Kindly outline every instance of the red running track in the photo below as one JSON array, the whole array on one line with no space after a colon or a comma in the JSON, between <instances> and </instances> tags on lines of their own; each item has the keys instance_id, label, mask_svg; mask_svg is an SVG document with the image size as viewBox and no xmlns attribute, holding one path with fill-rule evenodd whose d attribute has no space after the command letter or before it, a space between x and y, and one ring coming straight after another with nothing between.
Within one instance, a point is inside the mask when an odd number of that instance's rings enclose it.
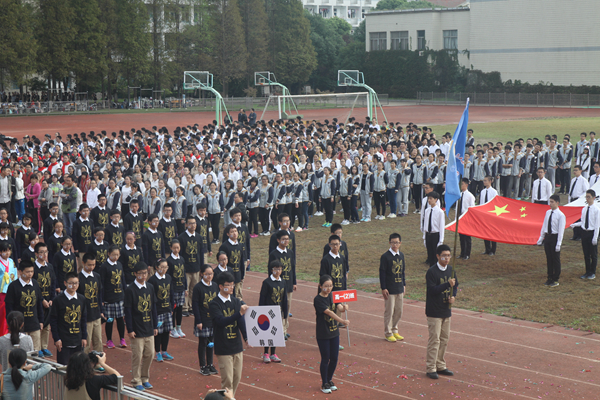
<instances>
[{"instance_id":1,"label":"red running track","mask_svg":"<svg viewBox=\"0 0 600 400\"><path fill-rule=\"evenodd\" d=\"M54 137L54 132L61 132L63 138L68 134L105 130L110 133L114 131L145 128L149 129L154 125L168 128L171 132L178 126L182 127L197 124L201 126L212 122L215 116L214 112L173 112L153 113L149 111L144 113L60 115L11 116L0 118L0 133L19 138L27 134L40 137L48 133ZM600 109L570 108L503 107L472 106L470 110L470 122L475 123L539 118L600 117ZM464 107L459 106L406 105L383 107L388 121L400 122L403 126L411 122L421 125L455 124ZM322 121L335 118L344 122L349 113L349 109L320 109L301 111L305 120L315 120ZM362 122L367 114L365 108L354 110L353 117ZM278 114L274 111L265 113L264 120L276 119Z\"/></svg>"},{"instance_id":2,"label":"red running track","mask_svg":"<svg viewBox=\"0 0 600 400\"><path fill-rule=\"evenodd\" d=\"M245 351L242 379L236 395L237 399L265 400L322 398L365 399L511 399L515 397L530 399L597 399L599 389L600 335L585 332L458 309L453 310L451 337L446 357L449 368L455 372L455 376L434 381L425 376L425 359L428 334L423 302L405 301L400 333L406 338L403 342L389 343L383 339L383 301L381 295L359 292L359 301L351 304L349 315L352 346L347 346L346 331L341 329L341 343L347 348L340 352L339 363L334 380L340 390L330 395L320 393L319 354L315 338L315 319L312 301L316 293L316 283L300 281L293 299L288 347L278 349L277 354L284 361L280 364L264 364L259 360L263 349L249 348ZM220 387L220 376L204 377L198 373L197 340L192 333L193 318L183 318L183 330L188 336L184 339L171 339L169 351L175 358L172 362L152 363L150 382L155 386L153 393L167 398L184 399L200 399L208 389ZM128 349L107 350L109 365L116 367L127 383L131 378L130 353ZM249 305L256 305L264 274L250 272L246 275L244 299Z\"/></svg>"}]
</instances>

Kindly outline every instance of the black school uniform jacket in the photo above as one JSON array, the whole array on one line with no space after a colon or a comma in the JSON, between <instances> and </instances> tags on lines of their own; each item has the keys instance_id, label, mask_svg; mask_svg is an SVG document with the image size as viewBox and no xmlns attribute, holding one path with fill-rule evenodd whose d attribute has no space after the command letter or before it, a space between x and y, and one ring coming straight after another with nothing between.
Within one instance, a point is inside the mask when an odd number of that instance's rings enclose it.
<instances>
[{"instance_id":1,"label":"black school uniform jacket","mask_svg":"<svg viewBox=\"0 0 600 400\"><path fill-rule=\"evenodd\" d=\"M242 337L246 340L247 338L246 327L244 318L240 313L241 306L245 303L235 297L230 295L228 301L224 302L218 295L209 303L209 311L212 318L214 334L214 353L217 355L233 355L243 351Z\"/></svg>"},{"instance_id":2,"label":"black school uniform jacket","mask_svg":"<svg viewBox=\"0 0 600 400\"><path fill-rule=\"evenodd\" d=\"M165 257L165 241L161 232L157 229L154 233L149 229L143 233L142 240L143 257L145 262L150 266L154 266L157 260Z\"/></svg>"},{"instance_id":3,"label":"black school uniform jacket","mask_svg":"<svg viewBox=\"0 0 600 400\"><path fill-rule=\"evenodd\" d=\"M115 264L111 264L109 259L103 265L100 271L101 280L103 289L103 302L106 303L111 304L123 301L124 297L125 285L123 274L123 268L120 262L118 260Z\"/></svg>"},{"instance_id":4,"label":"black school uniform jacket","mask_svg":"<svg viewBox=\"0 0 600 400\"><path fill-rule=\"evenodd\" d=\"M334 258L329 252L321 261L321 265L319 274L320 276L327 275L331 276L333 280L333 291L346 290L346 272L344 267L345 263L344 257L339 254Z\"/></svg>"},{"instance_id":5,"label":"black school uniform jacket","mask_svg":"<svg viewBox=\"0 0 600 400\"><path fill-rule=\"evenodd\" d=\"M173 292L178 293L184 292L187 288L187 278L185 274L185 263L183 259L180 254L177 259L176 257L175 259L171 253L167 259L168 266L169 266L167 274L171 276L172 280Z\"/></svg>"},{"instance_id":6,"label":"black school uniform jacket","mask_svg":"<svg viewBox=\"0 0 600 400\"><path fill-rule=\"evenodd\" d=\"M179 235L178 239L181 245L180 257L183 257L185 264L185 273L195 273L200 272L201 267L204 263L204 255L205 249L200 236L195 231L193 236L190 236L187 230Z\"/></svg>"},{"instance_id":7,"label":"black school uniform jacket","mask_svg":"<svg viewBox=\"0 0 600 400\"><path fill-rule=\"evenodd\" d=\"M128 248L126 243L121 251L119 260L123 268L125 282L127 286L132 283L135 279L135 267L142 259L142 252L140 248L136 246L132 249Z\"/></svg>"},{"instance_id":8,"label":"black school uniform jacket","mask_svg":"<svg viewBox=\"0 0 600 400\"><path fill-rule=\"evenodd\" d=\"M87 339L87 326L86 328L87 318L85 300L82 296L76 293L76 297L69 299L64 291L54 299L50 314L50 323L52 335L55 342L61 340L64 347L74 347L81 346L81 339Z\"/></svg>"},{"instance_id":9,"label":"black school uniform jacket","mask_svg":"<svg viewBox=\"0 0 600 400\"><path fill-rule=\"evenodd\" d=\"M103 313L102 298L103 290L101 277L97 272L93 271L89 276L85 276L84 271L83 271L78 274L80 284L76 291L86 299L86 306L87 320L91 322L101 318L101 313Z\"/></svg>"},{"instance_id":10,"label":"black school uniform jacket","mask_svg":"<svg viewBox=\"0 0 600 400\"><path fill-rule=\"evenodd\" d=\"M97 244L95 238L89 246L89 251L96 253L96 267L99 268L105 262L108 257L108 252L109 244L103 240L102 244Z\"/></svg>"},{"instance_id":11,"label":"black school uniform jacket","mask_svg":"<svg viewBox=\"0 0 600 400\"><path fill-rule=\"evenodd\" d=\"M247 226L241 223L240 226L236 226L238 233L238 241L242 246L243 250L246 255L246 260L250 260L250 247L251 249L250 240L250 236L249 231ZM224 232L222 241L223 243L228 240L228 236Z\"/></svg>"},{"instance_id":12,"label":"black school uniform jacket","mask_svg":"<svg viewBox=\"0 0 600 400\"><path fill-rule=\"evenodd\" d=\"M399 294L404 293L405 281L405 263L404 254L401 252L395 255L388 250L380 258L380 266L379 270L380 286L382 290L387 289L390 294Z\"/></svg>"},{"instance_id":13,"label":"black school uniform jacket","mask_svg":"<svg viewBox=\"0 0 600 400\"><path fill-rule=\"evenodd\" d=\"M61 249L54 256L52 264L54 268L58 287L64 292L65 288L64 283L66 274L70 272L76 272L77 265L76 262L76 258L73 252L69 252L66 256Z\"/></svg>"},{"instance_id":14,"label":"black school uniform jacket","mask_svg":"<svg viewBox=\"0 0 600 400\"><path fill-rule=\"evenodd\" d=\"M239 241L234 244L231 243L229 239L220 244L219 252L223 251L227 254L228 258L228 266L232 269L235 280L235 283L239 283L244 279L245 273L246 255L242 246Z\"/></svg>"},{"instance_id":15,"label":"black school uniform jacket","mask_svg":"<svg viewBox=\"0 0 600 400\"><path fill-rule=\"evenodd\" d=\"M202 280L194 286L192 298L192 308L195 320L193 325L203 324L203 329L213 327L212 322L212 318L209 309L209 304L219 295L219 288L214 279L208 287Z\"/></svg>"},{"instance_id":16,"label":"black school uniform jacket","mask_svg":"<svg viewBox=\"0 0 600 400\"><path fill-rule=\"evenodd\" d=\"M176 225L174 219L172 219L168 222L163 218L161 218L159 223L158 230L162 233L165 243L166 248L171 248L172 240L177 237L177 230Z\"/></svg>"},{"instance_id":17,"label":"black school uniform jacket","mask_svg":"<svg viewBox=\"0 0 600 400\"><path fill-rule=\"evenodd\" d=\"M111 222L106 229L106 241L111 245L118 245L121 249L124 245L124 228L119 225L115 227Z\"/></svg>"},{"instance_id":18,"label":"black school uniform jacket","mask_svg":"<svg viewBox=\"0 0 600 400\"><path fill-rule=\"evenodd\" d=\"M343 258L344 256L346 273L350 272L349 271L349 252L348 247L346 242L342 240L340 246L339 253ZM323 256L324 258L331 250L331 249L328 243L324 246Z\"/></svg>"},{"instance_id":19,"label":"black school uniform jacket","mask_svg":"<svg viewBox=\"0 0 600 400\"><path fill-rule=\"evenodd\" d=\"M95 226L99 226L105 229L110 223L109 212L110 210L105 206L103 210L98 206L91 210L90 216Z\"/></svg>"},{"instance_id":20,"label":"black school uniform jacket","mask_svg":"<svg viewBox=\"0 0 600 400\"><path fill-rule=\"evenodd\" d=\"M449 296L456 296L458 287L458 278L454 287L450 287L449 278L456 278L456 274L453 272L452 267L448 265L445 271L441 271L436 263L427 270L426 277L427 290L426 297L426 313L427 317L436 318L450 318L452 313L448 302Z\"/></svg>"},{"instance_id":21,"label":"black school uniform jacket","mask_svg":"<svg viewBox=\"0 0 600 400\"><path fill-rule=\"evenodd\" d=\"M269 254L268 264L269 266L273 260L278 260L282 263L283 267L281 278L287 291L291 293L293 290L293 286L296 285L296 271L295 258L292 251L288 249L284 252L282 252L277 248ZM272 272L271 268L268 268L268 273L270 276Z\"/></svg>"},{"instance_id":22,"label":"black school uniform jacket","mask_svg":"<svg viewBox=\"0 0 600 400\"><path fill-rule=\"evenodd\" d=\"M55 273L54 268L50 263L46 263L46 265L40 268L36 261L34 264L34 273L33 278L37 281L40 288L41 294L44 300L48 301L53 300L56 294L55 290L57 286L56 280L57 281Z\"/></svg>"},{"instance_id":23,"label":"black school uniform jacket","mask_svg":"<svg viewBox=\"0 0 600 400\"><path fill-rule=\"evenodd\" d=\"M293 230L289 230L291 231L288 231L289 235L288 249L291 249L294 255L294 262L296 262L296 243L295 234ZM274 232L271 236L269 244L269 255L278 245L278 243L276 237L276 233L278 232Z\"/></svg>"},{"instance_id":24,"label":"black school uniform jacket","mask_svg":"<svg viewBox=\"0 0 600 400\"><path fill-rule=\"evenodd\" d=\"M259 306L277 305L281 307L282 315L287 316L288 314L287 293L286 286L286 282L281 279L277 280L273 280L272 276L270 276L263 281L259 297Z\"/></svg>"},{"instance_id":25,"label":"black school uniform jacket","mask_svg":"<svg viewBox=\"0 0 600 400\"><path fill-rule=\"evenodd\" d=\"M30 284L23 285L19 278L9 284L5 299L6 314L8 315L11 311L19 311L23 313L24 317L24 323L23 332L32 332L40 330L40 325L44 320L44 313L42 303L42 296L40 288L36 280L31 278Z\"/></svg>"},{"instance_id":26,"label":"black school uniform jacket","mask_svg":"<svg viewBox=\"0 0 600 400\"><path fill-rule=\"evenodd\" d=\"M54 221L58 220L58 218L55 219L50 216L48 216L43 222L43 234L44 242L48 244L48 240L53 233L54 233L54 229L53 227Z\"/></svg>"},{"instance_id":27,"label":"black school uniform jacket","mask_svg":"<svg viewBox=\"0 0 600 400\"><path fill-rule=\"evenodd\" d=\"M142 216L139 213L135 216L130 212L125 215L123 219L124 231L126 232L132 231L136 234L136 246L141 247L142 245L142 238L144 225Z\"/></svg>"},{"instance_id":28,"label":"black school uniform jacket","mask_svg":"<svg viewBox=\"0 0 600 400\"><path fill-rule=\"evenodd\" d=\"M21 253L21 258L22 262L24 260L32 261L30 262L34 263L36 259L35 253L34 249L33 252L29 246L25 248L24 248Z\"/></svg>"},{"instance_id":29,"label":"black school uniform jacket","mask_svg":"<svg viewBox=\"0 0 600 400\"><path fill-rule=\"evenodd\" d=\"M173 311L173 299L172 280L171 276L167 274L160 280L155 273L148 279L148 283L152 284L152 285L157 302L156 305L157 315L168 313Z\"/></svg>"},{"instance_id":30,"label":"black school uniform jacket","mask_svg":"<svg viewBox=\"0 0 600 400\"><path fill-rule=\"evenodd\" d=\"M31 234L35 232L30 228L26 229L22 225L16 232L15 236L15 240L18 254L21 255L25 249L29 247L30 239ZM20 258L23 259L22 255Z\"/></svg>"},{"instance_id":31,"label":"black school uniform jacket","mask_svg":"<svg viewBox=\"0 0 600 400\"><path fill-rule=\"evenodd\" d=\"M145 282L145 287L139 288L135 282L127 287L124 303L125 320L128 332L135 332L137 338L150 337L154 335L154 331L157 327L157 311L156 307L157 301L152 283Z\"/></svg>"},{"instance_id":32,"label":"black school uniform jacket","mask_svg":"<svg viewBox=\"0 0 600 400\"><path fill-rule=\"evenodd\" d=\"M196 216L196 231L200 236L204 245L208 252L211 252L211 242L208 238L208 221L207 217L201 218L198 216Z\"/></svg>"},{"instance_id":33,"label":"black school uniform jacket","mask_svg":"<svg viewBox=\"0 0 600 400\"><path fill-rule=\"evenodd\" d=\"M84 253L88 251L93 240L94 240L93 233L94 227L93 223L90 218L84 221L83 222L80 217L75 220L72 230L74 249L80 253Z\"/></svg>"}]
</instances>

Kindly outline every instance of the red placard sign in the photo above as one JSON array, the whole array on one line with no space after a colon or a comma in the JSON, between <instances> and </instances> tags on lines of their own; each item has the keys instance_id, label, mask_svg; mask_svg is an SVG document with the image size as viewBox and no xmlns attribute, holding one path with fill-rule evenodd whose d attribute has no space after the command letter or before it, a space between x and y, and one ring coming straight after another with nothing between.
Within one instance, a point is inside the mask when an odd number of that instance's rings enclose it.
<instances>
[{"instance_id":1,"label":"red placard sign","mask_svg":"<svg viewBox=\"0 0 600 400\"><path fill-rule=\"evenodd\" d=\"M345 290L343 291L336 291L332 292L333 300L334 303L338 303L351 302L357 301L357 290Z\"/></svg>"}]
</instances>

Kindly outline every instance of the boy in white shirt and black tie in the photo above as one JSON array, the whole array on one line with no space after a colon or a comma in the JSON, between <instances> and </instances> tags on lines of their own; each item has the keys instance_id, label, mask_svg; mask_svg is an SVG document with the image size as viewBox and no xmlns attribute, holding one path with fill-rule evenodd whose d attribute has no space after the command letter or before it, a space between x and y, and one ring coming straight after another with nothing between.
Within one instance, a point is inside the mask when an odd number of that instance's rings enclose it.
<instances>
[{"instance_id":1,"label":"boy in white shirt and black tie","mask_svg":"<svg viewBox=\"0 0 600 400\"><path fill-rule=\"evenodd\" d=\"M569 202L572 202L576 200L580 197L584 195L589 188L589 184L588 180L581 176L582 172L582 168L580 165L576 165L573 169L574 176L571 180L569 191ZM575 227L573 230L573 236L570 240L581 240L581 228Z\"/></svg>"},{"instance_id":2,"label":"boy in white shirt and black tie","mask_svg":"<svg viewBox=\"0 0 600 400\"><path fill-rule=\"evenodd\" d=\"M534 181L532 190L532 194L531 199L533 203L540 204L548 204L550 196L554 193L554 189L551 182L545 178L545 169L541 167L537 169L537 173L538 179Z\"/></svg>"},{"instance_id":3,"label":"boy in white shirt and black tie","mask_svg":"<svg viewBox=\"0 0 600 400\"><path fill-rule=\"evenodd\" d=\"M578 227L581 231L581 238L586 270L585 274L580 277L582 279L595 279L595 275L597 263L597 246L600 224L600 209L595 204L595 200L596 194L594 190L590 189L586 191L586 206L582 208L581 219L575 223L571 225L572 229Z\"/></svg>"},{"instance_id":4,"label":"boy in white shirt and black tie","mask_svg":"<svg viewBox=\"0 0 600 400\"><path fill-rule=\"evenodd\" d=\"M547 272L548 278L544 285L551 287L555 287L559 286L558 280L560 276L561 270L560 251L566 223L566 217L559 209L560 199L559 195L552 195L549 202L551 209L546 212L540 235L537 244L541 246L543 243L547 261Z\"/></svg>"},{"instance_id":5,"label":"boy in white shirt and black tie","mask_svg":"<svg viewBox=\"0 0 600 400\"><path fill-rule=\"evenodd\" d=\"M475 206L475 196L468 190L469 186L469 180L466 178L462 178L461 183L461 201L460 199L461 209L457 213L457 219L461 216L467 212L468 208ZM461 234L459 233L461 252L458 258L461 258L467 260L470 258L471 250L471 243L472 241L470 236ZM458 208L458 202L457 205Z\"/></svg>"},{"instance_id":6,"label":"boy in white shirt and black tie","mask_svg":"<svg viewBox=\"0 0 600 400\"><path fill-rule=\"evenodd\" d=\"M445 226L444 221L444 213L437 203L440 197L437 192L432 191L427 196L429 207L425 210L423 224L423 236L424 244L427 250L427 262L429 266L434 265L437 261L436 252L437 246L443 244L444 238L444 230Z\"/></svg>"},{"instance_id":7,"label":"boy in white shirt and black tie","mask_svg":"<svg viewBox=\"0 0 600 400\"><path fill-rule=\"evenodd\" d=\"M487 203L497 196L497 192L492 186L493 178L489 175L483 179L484 189L480 193L480 197L479 204L482 205ZM496 242L484 240L485 250L484 255L495 255L496 249Z\"/></svg>"}]
</instances>

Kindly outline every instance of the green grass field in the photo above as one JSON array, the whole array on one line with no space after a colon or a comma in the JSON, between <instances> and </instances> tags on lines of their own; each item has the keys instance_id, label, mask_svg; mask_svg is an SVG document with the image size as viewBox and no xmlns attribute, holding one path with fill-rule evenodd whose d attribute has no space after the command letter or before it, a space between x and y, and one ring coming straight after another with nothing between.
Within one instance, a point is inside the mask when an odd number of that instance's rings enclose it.
<instances>
[{"instance_id":1,"label":"green grass field","mask_svg":"<svg viewBox=\"0 0 600 400\"><path fill-rule=\"evenodd\" d=\"M600 279L592 281L578 279L585 272L581 243L569 240L573 230L567 229L561 253L562 271L559 287L550 289L542 284L546 281L546 268L545 255L542 247L498 244L497 256L482 255L484 248L482 240L473 238L472 258L468 261L457 260L457 273L460 285L457 307L496 314L518 319L530 320L600 333L600 316L597 311L597 300L600 296ZM415 208L411 203L408 217L345 226L343 238L349 245L351 271L349 279L349 287L374 292L380 292L379 284L357 284L357 278L378 278L379 256L389 248L388 235L395 231L402 235L402 250L406 256L407 298L425 300L425 274L427 267L423 262L426 256L419 225L419 215L411 213ZM505 122L468 125L474 129L477 142L514 140L519 137L542 137L547 133L560 135L569 132L572 136L595 129L595 119L576 118ZM322 250L329 235L329 229L321 227L324 222L323 217L313 217L310 221L310 229L296 234L297 240L298 278L317 282ZM266 271L267 250L260 252L253 251L252 263L255 270ZM253 249L264 249L268 248L268 238L260 237L254 240ZM456 126L438 126L433 129L438 133L453 132ZM454 234L447 231L445 243L453 246ZM340 222L343 218L338 204L334 222ZM562 204L567 202L566 196L562 196Z\"/></svg>"}]
</instances>

